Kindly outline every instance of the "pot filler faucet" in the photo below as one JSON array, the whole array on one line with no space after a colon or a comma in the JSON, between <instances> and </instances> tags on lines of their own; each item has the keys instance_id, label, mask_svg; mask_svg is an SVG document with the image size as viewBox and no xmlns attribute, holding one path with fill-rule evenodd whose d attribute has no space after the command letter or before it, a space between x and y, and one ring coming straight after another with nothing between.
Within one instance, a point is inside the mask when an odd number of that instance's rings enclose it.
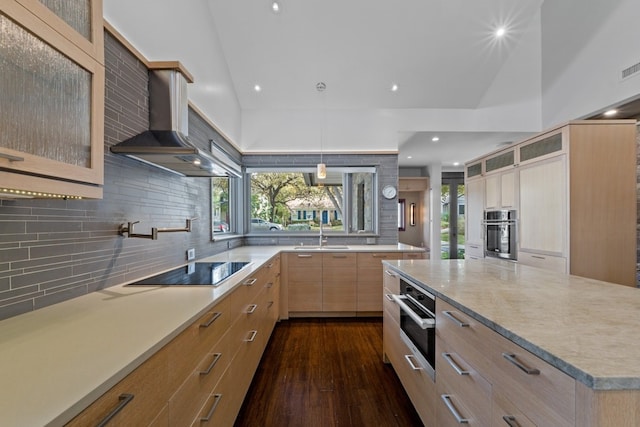
<instances>
[{"instance_id":1,"label":"pot filler faucet","mask_svg":"<svg viewBox=\"0 0 640 427\"><path fill-rule=\"evenodd\" d=\"M141 221L129 222L125 224L121 224L119 228L119 235L127 237L147 238L148 239L157 240L158 236L158 233L173 232L191 232L192 228L192 222L199 218L194 218L190 219L186 219L186 223L185 227L181 228L159 228L153 227L151 230L151 234L140 234L134 232L134 225Z\"/></svg>"}]
</instances>

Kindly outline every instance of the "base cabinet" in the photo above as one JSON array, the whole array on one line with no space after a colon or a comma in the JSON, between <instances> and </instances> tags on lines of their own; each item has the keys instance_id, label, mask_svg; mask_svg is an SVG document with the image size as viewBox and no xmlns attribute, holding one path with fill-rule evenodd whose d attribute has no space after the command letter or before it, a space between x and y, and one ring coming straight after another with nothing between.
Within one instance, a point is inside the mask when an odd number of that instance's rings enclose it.
<instances>
[{"instance_id":1,"label":"base cabinet","mask_svg":"<svg viewBox=\"0 0 640 427\"><path fill-rule=\"evenodd\" d=\"M69 426L99 425L107 420L110 426L205 426L232 426L279 315L280 261L277 255L242 282L228 295L214 305L200 318L68 423Z\"/></svg>"}]
</instances>

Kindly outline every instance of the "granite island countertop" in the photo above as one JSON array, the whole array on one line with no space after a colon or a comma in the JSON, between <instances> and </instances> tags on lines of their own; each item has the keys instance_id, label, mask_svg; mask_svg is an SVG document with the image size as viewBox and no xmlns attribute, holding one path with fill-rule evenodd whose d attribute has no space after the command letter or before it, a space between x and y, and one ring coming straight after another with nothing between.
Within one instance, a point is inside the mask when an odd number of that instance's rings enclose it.
<instances>
[{"instance_id":1,"label":"granite island countertop","mask_svg":"<svg viewBox=\"0 0 640 427\"><path fill-rule=\"evenodd\" d=\"M232 261L251 261L248 266L217 286L154 286L136 287L126 286L127 282L31 312L0 321L0 382L3 386L0 392L0 426L59 426L67 422L175 337L245 279L278 253L298 251L294 246L244 246L194 261L199 262ZM362 252L424 252L424 248L399 245L349 245L347 250ZM146 277L164 272L160 270ZM180 266L171 266L167 271Z\"/></svg>"},{"instance_id":2,"label":"granite island countertop","mask_svg":"<svg viewBox=\"0 0 640 427\"><path fill-rule=\"evenodd\" d=\"M640 289L557 273L514 263L494 263L481 260L400 260L383 262L389 267L426 288L442 299L591 388L598 390L640 390Z\"/></svg>"}]
</instances>

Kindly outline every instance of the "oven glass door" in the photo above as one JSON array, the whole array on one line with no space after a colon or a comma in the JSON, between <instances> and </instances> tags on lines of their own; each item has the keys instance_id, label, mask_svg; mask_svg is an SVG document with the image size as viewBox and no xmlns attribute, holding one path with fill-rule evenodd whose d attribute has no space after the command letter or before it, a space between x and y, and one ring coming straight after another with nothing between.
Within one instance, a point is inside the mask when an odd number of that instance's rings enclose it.
<instances>
[{"instance_id":1,"label":"oven glass door","mask_svg":"<svg viewBox=\"0 0 640 427\"><path fill-rule=\"evenodd\" d=\"M485 213L485 219L484 223L485 229L485 255L488 256L516 260L516 224L515 211L490 211Z\"/></svg>"}]
</instances>

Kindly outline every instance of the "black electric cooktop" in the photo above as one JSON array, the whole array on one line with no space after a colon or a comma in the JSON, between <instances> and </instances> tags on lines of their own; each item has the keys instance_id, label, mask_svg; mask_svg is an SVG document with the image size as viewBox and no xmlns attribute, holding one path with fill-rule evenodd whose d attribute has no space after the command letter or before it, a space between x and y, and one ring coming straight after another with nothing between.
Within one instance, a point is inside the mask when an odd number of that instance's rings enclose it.
<instances>
[{"instance_id":1,"label":"black electric cooktop","mask_svg":"<svg viewBox=\"0 0 640 427\"><path fill-rule=\"evenodd\" d=\"M129 286L166 286L189 285L195 285L214 286L244 268L250 262L195 262L155 276L126 285Z\"/></svg>"}]
</instances>

